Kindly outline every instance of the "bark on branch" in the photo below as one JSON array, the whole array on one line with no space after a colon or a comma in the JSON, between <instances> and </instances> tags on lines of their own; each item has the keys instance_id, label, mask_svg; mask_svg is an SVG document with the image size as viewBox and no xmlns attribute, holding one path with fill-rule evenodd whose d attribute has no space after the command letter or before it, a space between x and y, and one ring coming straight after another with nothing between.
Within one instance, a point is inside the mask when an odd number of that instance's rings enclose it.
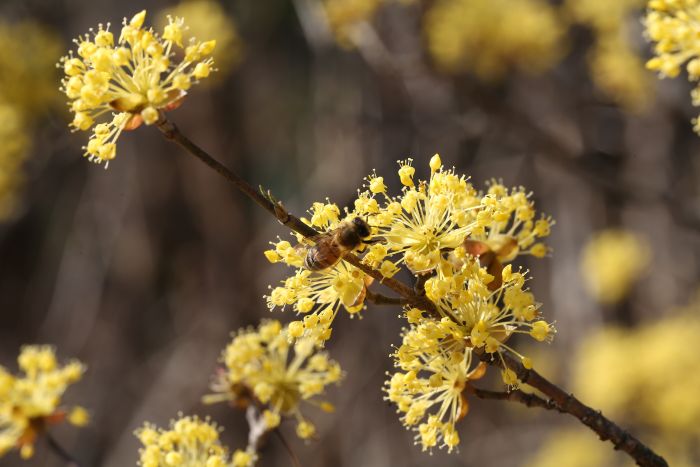
<instances>
[{"instance_id":1,"label":"bark on branch","mask_svg":"<svg viewBox=\"0 0 700 467\"><path fill-rule=\"evenodd\" d=\"M545 378L533 369L528 369L524 367L519 359L514 357L507 352L503 352L502 356L508 368L515 372L520 382L528 385L540 391L550 399L544 403L555 405L555 410L572 415L597 434L602 441L608 440L614 445L615 449L623 451L630 455L640 467L668 467L667 462L639 440L603 415L601 411L592 408L582 403L572 394L568 393ZM482 353L479 358L485 362L502 368L503 364L500 359L493 358L491 354ZM512 400L520 402L517 395ZM540 403L535 401L535 405Z\"/></svg>"}]
</instances>

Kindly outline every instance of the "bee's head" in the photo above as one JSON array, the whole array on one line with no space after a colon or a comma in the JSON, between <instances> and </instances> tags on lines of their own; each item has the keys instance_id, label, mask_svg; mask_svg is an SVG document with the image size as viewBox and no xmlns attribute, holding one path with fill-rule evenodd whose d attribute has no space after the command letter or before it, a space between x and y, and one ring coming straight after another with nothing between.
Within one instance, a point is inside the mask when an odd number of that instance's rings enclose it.
<instances>
[{"instance_id":1,"label":"bee's head","mask_svg":"<svg viewBox=\"0 0 700 467\"><path fill-rule=\"evenodd\" d=\"M361 238L365 238L371 236L371 229L368 223L363 219L359 217L355 217L352 222L353 225L357 233Z\"/></svg>"}]
</instances>

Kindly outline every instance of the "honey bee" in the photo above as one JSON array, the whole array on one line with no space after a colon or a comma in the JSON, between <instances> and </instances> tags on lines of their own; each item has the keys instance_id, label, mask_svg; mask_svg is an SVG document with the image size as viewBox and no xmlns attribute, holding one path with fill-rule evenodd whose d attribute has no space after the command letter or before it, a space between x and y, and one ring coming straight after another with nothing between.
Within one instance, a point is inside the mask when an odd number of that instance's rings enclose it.
<instances>
[{"instance_id":1,"label":"honey bee","mask_svg":"<svg viewBox=\"0 0 700 467\"><path fill-rule=\"evenodd\" d=\"M315 243L311 246L303 245L298 246L305 248L306 253L304 261L304 267L311 271L321 271L332 267L338 263L345 255L354 250L364 243L373 243L373 241L367 239L371 234L371 230L369 224L360 217L356 217L350 221L346 221L336 228L331 231L321 234L310 239Z\"/></svg>"}]
</instances>

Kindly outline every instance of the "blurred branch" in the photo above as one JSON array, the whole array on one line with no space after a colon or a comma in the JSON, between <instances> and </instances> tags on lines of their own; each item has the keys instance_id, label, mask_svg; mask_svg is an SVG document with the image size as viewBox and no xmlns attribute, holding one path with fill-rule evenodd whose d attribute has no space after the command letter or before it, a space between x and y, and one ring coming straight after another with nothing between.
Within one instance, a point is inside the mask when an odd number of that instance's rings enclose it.
<instances>
[{"instance_id":1,"label":"blurred branch","mask_svg":"<svg viewBox=\"0 0 700 467\"><path fill-rule=\"evenodd\" d=\"M292 0L293 5L297 13L304 34L309 44L319 51L332 45L333 41L332 33L328 25L323 8L317 0Z\"/></svg>"},{"instance_id":2,"label":"blurred branch","mask_svg":"<svg viewBox=\"0 0 700 467\"><path fill-rule=\"evenodd\" d=\"M66 449L62 447L54 437L47 431L46 436L49 448L59 457L66 462L66 467L81 467L81 465Z\"/></svg>"},{"instance_id":3,"label":"blurred branch","mask_svg":"<svg viewBox=\"0 0 700 467\"><path fill-rule=\"evenodd\" d=\"M291 447L291 446L278 428L274 430L275 435L279 438L290 457L292 465L295 467L301 467L301 463L300 461Z\"/></svg>"},{"instance_id":4,"label":"blurred branch","mask_svg":"<svg viewBox=\"0 0 700 467\"><path fill-rule=\"evenodd\" d=\"M536 371L526 369L520 361L506 352L501 352L507 369L513 370L521 382L537 389L550 398L560 411L571 414L598 434L601 440L610 440L616 448L629 454L641 467L668 467L666 461L630 434L595 410L585 405L569 394L540 375ZM182 134L173 123L162 116L157 125L166 138L178 144L218 173L256 203L276 217L282 224L307 237L319 235L317 231L286 211L281 202L275 200L269 193L265 196L258 192L247 182L220 163ZM343 259L399 294L409 304L426 311L434 316L440 316L435 304L425 296L418 295L414 288L392 278L386 278L380 272L361 263L358 257L353 254L349 254ZM482 352L480 357L483 361L496 366L503 367L502 359L494 359L492 355ZM538 404L535 399L531 399L531 403Z\"/></svg>"},{"instance_id":5,"label":"blurred branch","mask_svg":"<svg viewBox=\"0 0 700 467\"><path fill-rule=\"evenodd\" d=\"M572 415L597 434L602 441L610 440L617 450L621 450L628 454L636 461L637 465L644 467L668 467L667 462L639 440L603 415L599 410L595 410L581 402L575 397L549 381L533 369L526 369L519 359L506 352L502 352L503 359L494 359L492 355L483 352L479 355L482 361L501 368L505 366L516 373L518 380L538 390L550 398L549 402L539 398L546 406L553 405L556 410ZM540 402L528 396L527 400L535 406L539 406ZM520 395L515 395L512 400L520 402ZM491 392L491 398L497 398Z\"/></svg>"}]
</instances>

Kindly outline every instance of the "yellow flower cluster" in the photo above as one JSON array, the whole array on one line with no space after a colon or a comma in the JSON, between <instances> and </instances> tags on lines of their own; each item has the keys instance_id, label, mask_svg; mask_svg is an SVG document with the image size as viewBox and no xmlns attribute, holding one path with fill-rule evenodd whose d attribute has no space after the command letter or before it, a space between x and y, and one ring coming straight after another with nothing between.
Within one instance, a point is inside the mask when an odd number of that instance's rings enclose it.
<instances>
[{"instance_id":1,"label":"yellow flower cluster","mask_svg":"<svg viewBox=\"0 0 700 467\"><path fill-rule=\"evenodd\" d=\"M226 369L218 374L211 388L216 394L205 396L204 401L208 403L227 401L240 407L245 407L254 401L265 406L263 416L267 429L273 429L279 425L282 416L293 416L297 422L296 434L303 439L311 438L315 432L315 426L301 414L300 403L305 402L317 406L326 411L333 411L331 403L317 400L329 384L339 382L342 376L341 367L324 352L318 351L317 340L309 337L300 337L303 330L299 330L299 321L283 327L279 321L265 321L256 329L241 330L223 352L221 359Z\"/></svg>"},{"instance_id":2,"label":"yellow flower cluster","mask_svg":"<svg viewBox=\"0 0 700 467\"><path fill-rule=\"evenodd\" d=\"M425 28L428 49L435 62L440 68L450 72L468 71L485 80L496 80L502 78L510 71L514 70L529 73L537 73L552 67L562 55L564 30L553 7L545 0L439 0L434 2L426 13Z\"/></svg>"},{"instance_id":3,"label":"yellow flower cluster","mask_svg":"<svg viewBox=\"0 0 700 467\"><path fill-rule=\"evenodd\" d=\"M492 252L495 260L502 263L511 261L520 254L530 254L536 257L544 257L549 249L536 239L548 237L553 220L543 217L535 221L536 211L529 195L523 188L509 190L500 183L493 182L486 193L477 192L464 176L458 176L453 169L445 170L438 154L430 159L430 180L414 182L415 169L411 160L400 161L398 175L403 188L400 197L387 196L383 177L374 174L368 177L367 190L359 193L353 214L367 216L371 225L376 227L378 236L386 241L370 247L362 261L375 267L383 264L387 257L392 258L395 265L404 264L414 273L421 274L435 270L447 253L461 247L473 257Z\"/></svg>"},{"instance_id":4,"label":"yellow flower cluster","mask_svg":"<svg viewBox=\"0 0 700 467\"><path fill-rule=\"evenodd\" d=\"M633 330L614 327L600 329L584 340L573 362L573 392L583 400L628 426L633 427L673 466L690 467L699 465L697 448L700 444L700 427L697 423L700 413L700 400L697 396L697 390L700 385L700 362L688 346L700 333L700 296L691 305L672 312L670 316ZM566 453L579 461L576 465L590 467L617 465L627 465L628 460L613 456L613 452L586 429L553 434L530 465L534 467L548 467L560 464L551 462L552 457ZM573 445L587 446L591 449L576 449L575 453L567 449Z\"/></svg>"},{"instance_id":5,"label":"yellow flower cluster","mask_svg":"<svg viewBox=\"0 0 700 467\"><path fill-rule=\"evenodd\" d=\"M229 460L229 455L226 449L221 444L219 438L219 428L213 423L208 420L201 420L197 417L181 416L176 420L172 420L169 429L166 430L147 423L135 433L143 446L139 451L140 457L138 464L143 467L246 467L254 465L255 452L236 451L233 461Z\"/></svg>"},{"instance_id":6,"label":"yellow flower cluster","mask_svg":"<svg viewBox=\"0 0 700 467\"><path fill-rule=\"evenodd\" d=\"M648 10L645 20L645 26L649 39L655 43L654 50L655 56L646 63L648 68L659 72L661 76L673 78L679 75L682 67L685 63L689 79L694 82L700 80L700 42L698 38L700 11L700 4L695 0L651 0L648 4ZM691 93L693 106L700 106L700 86L696 86ZM693 121L695 131L700 133L700 122L696 117Z\"/></svg>"},{"instance_id":7,"label":"yellow flower cluster","mask_svg":"<svg viewBox=\"0 0 700 467\"><path fill-rule=\"evenodd\" d=\"M534 205L524 188L508 189L500 183L492 182L485 193L477 191L465 177L443 167L440 155L434 155L429 162L430 176L429 180L418 180L411 160L399 161L398 178L403 187L399 196L389 196L385 178L374 173L366 178L364 189L359 191L353 207L342 215L337 206L328 202L313 204L308 223L329 236L351 219L364 218L371 229L371 237L356 249L363 262L391 278L403 264L416 276L423 276L426 296L436 305L438 316L430 316L423 310L412 308L405 312L410 328L404 333L403 343L394 356L399 369L386 384L387 398L397 404L405 425L418 431L417 440L427 449L439 445L452 449L459 441L454 425L466 412L466 403L462 395L469 380L479 378L486 369L480 366L472 367L472 351L491 353L503 362L502 352L508 351L520 358L527 368L532 362L505 343L515 334L526 334L538 341L550 341L555 331L551 325L540 318L539 305L526 287L525 272L515 272L509 263L523 253L543 258L549 250L540 240L549 235L553 220L543 216L537 219ZM330 325L341 304L352 313L363 301L370 283L362 272L343 262L319 271L308 270L304 265L304 249L295 248L289 242L280 241L264 254L271 262L283 262L298 269L267 297L269 308L292 306L306 317L289 325L289 334L321 342L330 337ZM501 375L508 386L517 386L516 374L507 367Z\"/></svg>"},{"instance_id":8,"label":"yellow flower cluster","mask_svg":"<svg viewBox=\"0 0 700 467\"><path fill-rule=\"evenodd\" d=\"M647 241L632 232L621 230L610 229L598 233L589 240L582 254L581 269L587 289L602 304L614 304L625 298L630 289L648 268L650 260L650 247Z\"/></svg>"},{"instance_id":9,"label":"yellow flower cluster","mask_svg":"<svg viewBox=\"0 0 700 467\"><path fill-rule=\"evenodd\" d=\"M451 253L453 262L461 262L453 256L459 250L463 255L479 256L482 264L500 280L500 266L524 253L543 258L549 249L537 240L549 236L552 219L542 217L536 221L534 204L523 188L509 190L500 183L492 183L487 193L477 192L464 176L456 175L454 169L445 170L439 156L435 155L430 161L431 176L428 181L414 181L415 171L411 159L399 162L398 176L403 188L399 196L388 196L384 178L374 173L366 178L365 190L359 192L353 209L341 215L340 209L333 203L313 203L307 223L328 236L356 217L367 219L377 241L369 246L362 244L356 249L363 254L362 262L378 270L386 277L392 277L404 263L413 274L431 273ZM282 285L272 288L266 298L269 309L291 307L298 313L306 315L302 321L305 335L316 335L321 341L330 338L331 325L341 305L352 315L362 310L371 278L355 267L342 261L326 269L312 271L303 267L307 249L292 246L287 240L279 240L264 254L272 263L281 262L296 268L295 274L283 281Z\"/></svg>"},{"instance_id":10,"label":"yellow flower cluster","mask_svg":"<svg viewBox=\"0 0 700 467\"><path fill-rule=\"evenodd\" d=\"M60 41L40 25L30 22L23 22L11 25L0 23L0 94L0 182L0 221L10 218L16 210L24 181L23 166L29 150L30 135L37 116L43 114L56 100L54 68L55 57L60 53Z\"/></svg>"},{"instance_id":11,"label":"yellow flower cluster","mask_svg":"<svg viewBox=\"0 0 700 467\"><path fill-rule=\"evenodd\" d=\"M468 406L463 394L469 381L483 376L486 367L472 366L472 353L476 348L500 358L504 368L501 375L504 383L515 388L518 383L515 373L505 365L501 352L506 350L519 357L526 368L532 368L532 361L507 345L506 341L516 334L526 334L538 341L550 341L555 331L552 325L540 319L539 306L530 292L524 289L525 274L512 271L511 264L504 267L497 287L491 286L497 280L484 269L475 258L463 255L460 257L461 267L445 260L437 269L437 273L425 282L426 295L437 305L439 317L427 317L421 310L414 308L407 310L406 317L411 326L404 334L402 344L394 354L395 364L401 371L394 373L386 384L387 399L397 404L398 410L404 413L402 420L405 425L418 431L417 441L427 450L440 442L450 450L460 442L454 424L466 415Z\"/></svg>"},{"instance_id":12,"label":"yellow flower cluster","mask_svg":"<svg viewBox=\"0 0 700 467\"><path fill-rule=\"evenodd\" d=\"M402 371L395 372L385 384L386 399L396 404L403 423L417 431L416 442L420 443L424 450L434 447L440 443L440 447L446 446L449 452L459 444L459 436L454 424L468 413L468 403L464 395L470 381L479 379L485 374L486 368L482 363L472 366L472 349L466 345L464 340L451 339L449 344L438 339L448 339L448 333L444 332L436 322L425 322L404 333L402 346L397 352L397 365Z\"/></svg>"},{"instance_id":13,"label":"yellow flower cluster","mask_svg":"<svg viewBox=\"0 0 700 467\"><path fill-rule=\"evenodd\" d=\"M137 128L141 123L152 124L159 120L161 112L177 107L193 83L210 76L213 61L210 57L215 47L216 41L199 42L192 38L183 43L186 27L182 18L169 18L161 36L152 30L143 28L146 12L142 10L129 21L125 19L117 42L107 26L99 25L98 30L76 39L77 57L71 52L61 60L65 74L61 88L70 100L70 107L74 115L72 125L75 129L84 131L95 128L85 150L85 156L95 163L108 162L116 156L116 142L122 131ZM106 123L96 123L105 113L112 116Z\"/></svg>"},{"instance_id":14,"label":"yellow flower cluster","mask_svg":"<svg viewBox=\"0 0 700 467\"><path fill-rule=\"evenodd\" d=\"M620 0L613 2L605 0L567 0L563 9L571 21L590 27L593 33L594 43L588 55L589 66L592 80L601 91L629 110L639 111L649 102L652 90L650 81L646 75L641 57L629 39L630 33L627 26L634 15L638 13L646 0Z\"/></svg>"},{"instance_id":15,"label":"yellow flower cluster","mask_svg":"<svg viewBox=\"0 0 700 467\"><path fill-rule=\"evenodd\" d=\"M49 426L66 420L77 426L84 426L88 420L87 412L82 407L74 407L66 412L61 406L61 399L68 386L80 380L85 369L79 361L72 361L62 366L58 364L54 349L48 346L27 346L22 349L17 361L22 375L13 375L0 365L0 457L12 449L19 449L23 459L33 456L35 439Z\"/></svg>"},{"instance_id":16,"label":"yellow flower cluster","mask_svg":"<svg viewBox=\"0 0 700 467\"><path fill-rule=\"evenodd\" d=\"M190 38L203 37L211 37L217 45L211 56L216 64L218 77L224 77L239 64L243 56L243 44L234 21L219 2L211 0L184 0L174 7L166 10L160 14L157 23L162 28L166 27L169 23L168 17L179 17L187 19L187 27L183 32L183 42L187 42Z\"/></svg>"}]
</instances>

